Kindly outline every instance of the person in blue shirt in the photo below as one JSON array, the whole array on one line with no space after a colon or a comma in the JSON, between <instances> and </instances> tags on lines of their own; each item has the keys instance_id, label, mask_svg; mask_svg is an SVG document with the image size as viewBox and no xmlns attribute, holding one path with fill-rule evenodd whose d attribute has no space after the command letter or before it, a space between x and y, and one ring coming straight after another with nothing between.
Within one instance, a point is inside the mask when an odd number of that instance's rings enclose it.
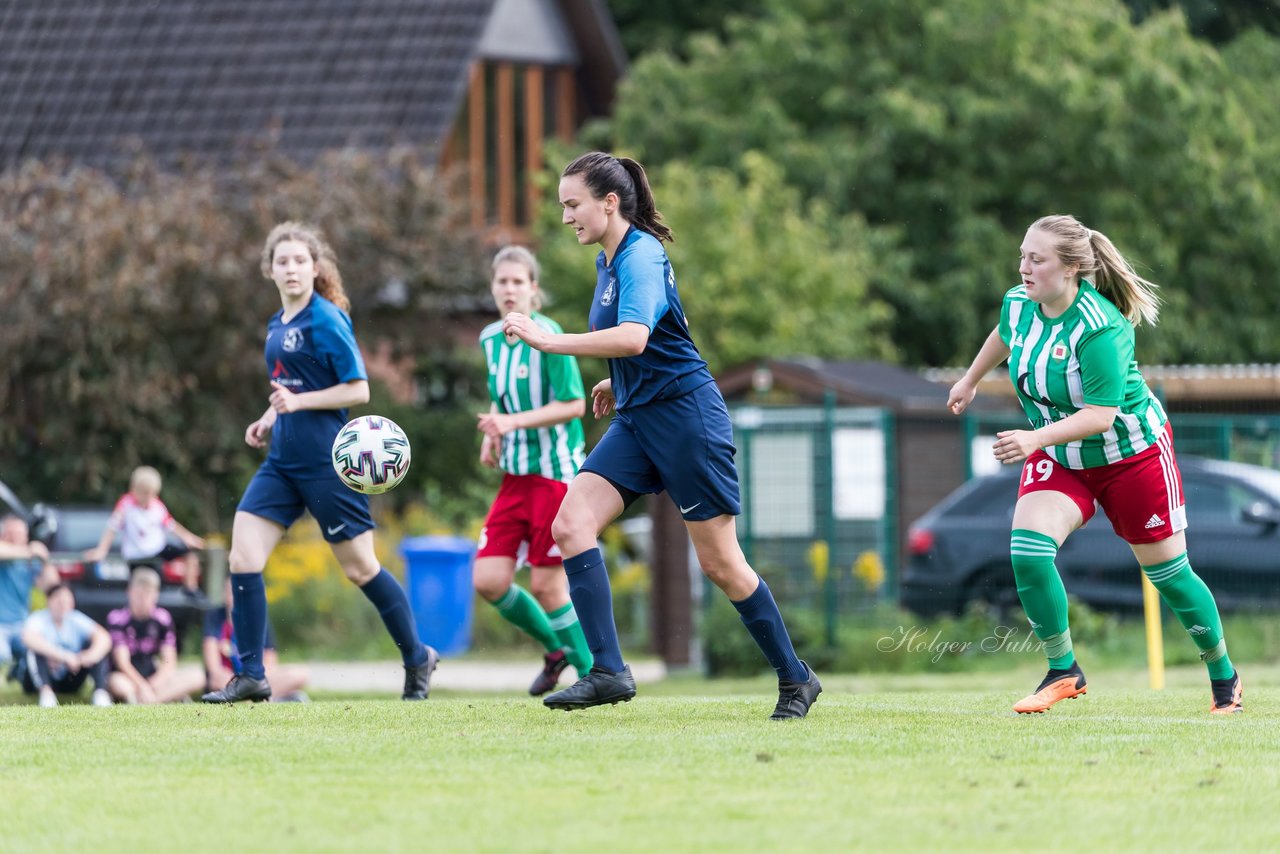
<instances>
[{"instance_id":1,"label":"person in blue shirt","mask_svg":"<svg viewBox=\"0 0 1280 854\"><path fill-rule=\"evenodd\" d=\"M406 594L396 579L378 564L367 497L344 486L330 463L333 438L347 421L347 407L368 402L369 391L366 371L347 311L349 305L333 251L313 226L288 221L276 226L267 237L261 257L261 271L278 289L283 307L268 322L265 357L271 388L267 410L245 430L245 443L257 449L270 442L268 455L250 483L235 513L229 559L235 605L232 614L242 668L222 689L203 694L204 702L266 701L272 693L264 669L263 646L267 623L267 605L262 574L269 555L290 525L307 509L316 520L345 574L374 604L402 655L406 676L402 697L407 700L426 700L438 654L418 640Z\"/></svg>"},{"instance_id":2,"label":"person in blue shirt","mask_svg":"<svg viewBox=\"0 0 1280 854\"><path fill-rule=\"evenodd\" d=\"M14 666L9 678L20 681L25 670L25 650L21 641L23 626L30 612L30 603L33 586L45 591L59 581L58 573L49 562L47 546L38 541L30 541L28 523L20 516L10 513L0 518L0 669L13 662Z\"/></svg>"},{"instance_id":3,"label":"person in blue shirt","mask_svg":"<svg viewBox=\"0 0 1280 854\"><path fill-rule=\"evenodd\" d=\"M730 417L717 385L692 340L671 265L661 244L674 238L657 209L645 172L639 162L593 151L577 158L564 169L558 188L564 223L573 229L580 244L602 246L596 262L597 283L589 318L589 333L553 334L520 312L506 315L503 328L542 352L608 359L610 377L592 388L594 416L616 414L607 431L574 478L553 525L553 536L563 556L573 601L596 665L574 685L543 698L548 707L569 710L630 700L636 686L618 645L607 572L596 542L599 535L638 495L667 491L682 514L704 573L726 593L779 678L779 696L772 719L803 718L822 689L816 675L796 654L778 608L766 583L748 564L737 541L735 517L741 512Z\"/></svg>"}]
</instances>

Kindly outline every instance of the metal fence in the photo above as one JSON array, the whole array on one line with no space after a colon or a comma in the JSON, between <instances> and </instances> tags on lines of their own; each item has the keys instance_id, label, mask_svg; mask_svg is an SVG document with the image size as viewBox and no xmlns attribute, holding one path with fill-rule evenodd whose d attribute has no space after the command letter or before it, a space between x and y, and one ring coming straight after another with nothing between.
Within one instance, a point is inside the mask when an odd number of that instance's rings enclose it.
<instances>
[{"instance_id":1,"label":"metal fence","mask_svg":"<svg viewBox=\"0 0 1280 854\"><path fill-rule=\"evenodd\" d=\"M749 561L769 579L781 598L823 612L829 639L834 639L838 620L864 611L879 601L896 599L900 563L897 494L905 474L896 468L894 414L882 408L839 408L830 402L820 407L764 407L741 405L731 407L744 505L738 535ZM1280 470L1280 415L1213 415L1173 413L1171 417L1179 454L1250 463ZM1021 412L973 413L960 420L968 459L957 469L969 478L998 468L990 449L996 431L1027 427Z\"/></svg>"},{"instance_id":2,"label":"metal fence","mask_svg":"<svg viewBox=\"0 0 1280 854\"><path fill-rule=\"evenodd\" d=\"M732 410L743 499L739 536L748 560L768 577L781 596L827 613L829 632L834 632L835 614L847 614L875 601L892 586L897 538L894 503L897 480L891 414L876 408L838 408L829 402L826 406L773 408L738 406Z\"/></svg>"}]
</instances>

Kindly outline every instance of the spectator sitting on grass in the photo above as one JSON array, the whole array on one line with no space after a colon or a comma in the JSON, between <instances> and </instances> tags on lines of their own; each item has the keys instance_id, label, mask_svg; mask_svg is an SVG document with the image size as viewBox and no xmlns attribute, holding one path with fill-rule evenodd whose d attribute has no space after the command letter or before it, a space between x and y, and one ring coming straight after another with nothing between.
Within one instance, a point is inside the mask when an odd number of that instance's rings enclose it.
<instances>
[{"instance_id":1,"label":"spectator sitting on grass","mask_svg":"<svg viewBox=\"0 0 1280 854\"><path fill-rule=\"evenodd\" d=\"M47 607L30 615L23 626L22 641L27 648L28 672L23 688L29 693L38 693L40 707L58 706L57 694L77 694L88 676L93 679L92 705L108 706L113 704L107 691L108 671L107 656L111 649L111 639L105 630L86 615L76 609L72 590L61 584L56 584L46 592Z\"/></svg>"},{"instance_id":2,"label":"spectator sitting on grass","mask_svg":"<svg viewBox=\"0 0 1280 854\"><path fill-rule=\"evenodd\" d=\"M159 573L148 567L139 567L132 573L127 590L128 606L110 611L107 623L113 645L112 656L113 672L110 677L110 691L117 699L127 703L162 703L189 699L191 694L201 689L204 679L198 668L192 666L178 667L176 641L173 618L167 610L157 606L161 583Z\"/></svg>"},{"instance_id":3,"label":"spectator sitting on grass","mask_svg":"<svg viewBox=\"0 0 1280 854\"><path fill-rule=\"evenodd\" d=\"M206 611L204 619L202 650L208 691L222 690L233 676L242 672L231 616L232 604L232 586L229 576L224 586L224 607ZM266 632L263 661L269 683L274 687L271 701L290 701L305 702L310 698L302 691L310 677L307 669L299 665L283 665L279 663L273 629L268 621Z\"/></svg>"},{"instance_id":4,"label":"spectator sitting on grass","mask_svg":"<svg viewBox=\"0 0 1280 854\"><path fill-rule=\"evenodd\" d=\"M45 591L58 582L57 572L49 562L47 549L43 543L30 541L27 522L16 514L8 514L0 518L0 670L13 661L10 679L21 681L25 668L25 650L21 641L23 626L30 613L30 601L33 585Z\"/></svg>"}]
</instances>

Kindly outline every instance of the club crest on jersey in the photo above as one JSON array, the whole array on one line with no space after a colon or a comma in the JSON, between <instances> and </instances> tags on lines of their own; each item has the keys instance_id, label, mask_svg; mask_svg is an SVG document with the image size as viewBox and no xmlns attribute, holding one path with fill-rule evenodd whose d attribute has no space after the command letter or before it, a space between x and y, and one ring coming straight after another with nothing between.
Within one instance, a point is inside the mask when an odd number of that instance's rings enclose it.
<instances>
[{"instance_id":1,"label":"club crest on jersey","mask_svg":"<svg viewBox=\"0 0 1280 854\"><path fill-rule=\"evenodd\" d=\"M610 276L607 286L600 299L600 304L605 307L612 305L616 297L616 281L614 277Z\"/></svg>"},{"instance_id":2,"label":"club crest on jersey","mask_svg":"<svg viewBox=\"0 0 1280 854\"><path fill-rule=\"evenodd\" d=\"M516 374L517 378L522 380L528 378L529 374L529 366L526 364L521 364L517 367Z\"/></svg>"},{"instance_id":3,"label":"club crest on jersey","mask_svg":"<svg viewBox=\"0 0 1280 854\"><path fill-rule=\"evenodd\" d=\"M1053 346L1051 353L1052 358L1056 360L1060 360L1065 358L1067 354L1067 348L1065 344L1061 343L1058 343Z\"/></svg>"},{"instance_id":4,"label":"club crest on jersey","mask_svg":"<svg viewBox=\"0 0 1280 854\"><path fill-rule=\"evenodd\" d=\"M301 330L296 328L286 330L282 343L282 348L287 352L296 352L303 346L303 334Z\"/></svg>"}]
</instances>

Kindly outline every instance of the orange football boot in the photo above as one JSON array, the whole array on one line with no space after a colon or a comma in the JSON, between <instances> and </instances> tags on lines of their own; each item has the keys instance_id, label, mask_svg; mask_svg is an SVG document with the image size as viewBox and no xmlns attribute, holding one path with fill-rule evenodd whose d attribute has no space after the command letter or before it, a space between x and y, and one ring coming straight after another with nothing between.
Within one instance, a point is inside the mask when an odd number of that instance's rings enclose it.
<instances>
[{"instance_id":1,"label":"orange football boot","mask_svg":"<svg viewBox=\"0 0 1280 854\"><path fill-rule=\"evenodd\" d=\"M1087 693L1085 677L1077 662L1073 662L1071 667L1064 670L1050 669L1035 693L1024 698L1013 706L1013 710L1019 714L1042 713L1061 700L1074 698Z\"/></svg>"}]
</instances>

